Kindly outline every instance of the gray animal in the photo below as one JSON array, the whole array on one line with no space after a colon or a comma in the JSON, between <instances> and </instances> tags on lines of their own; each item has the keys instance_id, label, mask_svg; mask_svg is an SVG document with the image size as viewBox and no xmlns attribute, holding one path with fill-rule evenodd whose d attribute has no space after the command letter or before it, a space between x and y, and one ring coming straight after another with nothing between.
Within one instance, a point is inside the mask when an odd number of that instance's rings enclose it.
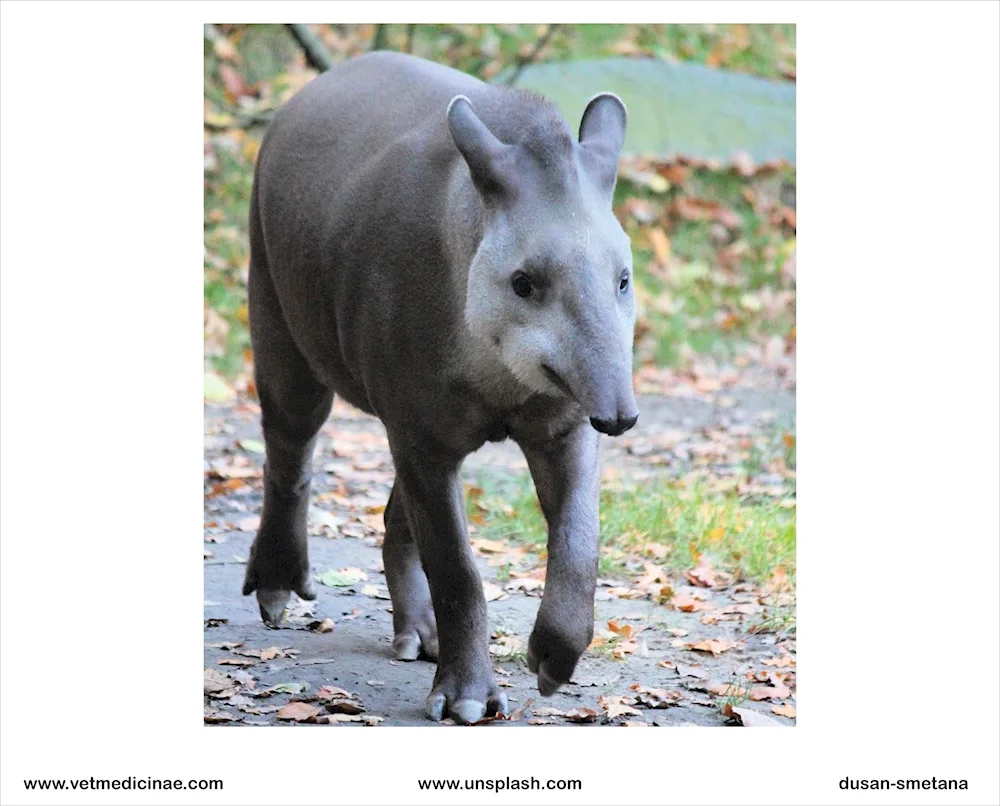
<instances>
[{"instance_id":1,"label":"gray animal","mask_svg":"<svg viewBox=\"0 0 1000 806\"><path fill-rule=\"evenodd\" d=\"M321 75L294 96L275 116L260 148L250 209L249 323L266 448L265 491L261 521L247 566L243 594L256 593L263 621L277 625L291 592L315 599L307 552L307 516L314 445L336 395L382 419L397 473L385 514L384 566L393 607L395 657L413 661L421 653L439 663L425 714L468 724L507 710L506 697L495 684L488 649L487 611L481 582L469 547L459 466L485 442L512 438L524 451L548 526L547 583L527 652L529 665L546 697L567 681L592 638L599 532L599 431L616 437L634 425L638 416L631 378L634 304L630 243L610 209L627 119L624 104L612 93L594 96L583 113L577 139L551 103L523 91L491 86L455 70L409 56L381 51L355 58Z\"/></svg>"}]
</instances>

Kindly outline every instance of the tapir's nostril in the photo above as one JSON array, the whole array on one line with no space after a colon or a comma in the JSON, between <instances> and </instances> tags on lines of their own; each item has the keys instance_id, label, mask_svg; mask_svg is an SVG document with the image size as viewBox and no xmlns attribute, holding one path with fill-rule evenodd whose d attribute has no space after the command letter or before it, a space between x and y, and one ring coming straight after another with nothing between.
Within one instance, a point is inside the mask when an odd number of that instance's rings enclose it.
<instances>
[{"instance_id":1,"label":"tapir's nostril","mask_svg":"<svg viewBox=\"0 0 1000 806\"><path fill-rule=\"evenodd\" d=\"M624 418L620 416L616 419L602 419L591 417L590 421L593 427L600 432L612 436L618 436L625 432L634 426L638 419L638 414Z\"/></svg>"}]
</instances>

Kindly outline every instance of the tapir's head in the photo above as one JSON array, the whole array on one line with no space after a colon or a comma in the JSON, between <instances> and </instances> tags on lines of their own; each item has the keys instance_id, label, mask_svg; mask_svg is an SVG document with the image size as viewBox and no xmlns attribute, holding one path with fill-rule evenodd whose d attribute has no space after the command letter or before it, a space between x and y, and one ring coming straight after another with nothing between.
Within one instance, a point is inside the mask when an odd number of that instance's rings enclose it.
<instances>
[{"instance_id":1,"label":"tapir's head","mask_svg":"<svg viewBox=\"0 0 1000 806\"><path fill-rule=\"evenodd\" d=\"M554 109L537 100L540 115L528 125L493 118L496 131L507 133L503 142L478 116L466 96L456 96L448 108L448 122L453 139L466 162L484 209L483 239L469 269L466 323L472 334L494 351L521 383L540 393L574 398L598 431L616 436L631 428L639 417L631 377L635 309L630 242L611 210L618 159L625 138L626 109L617 95L600 94L584 110L577 140Z\"/></svg>"}]
</instances>

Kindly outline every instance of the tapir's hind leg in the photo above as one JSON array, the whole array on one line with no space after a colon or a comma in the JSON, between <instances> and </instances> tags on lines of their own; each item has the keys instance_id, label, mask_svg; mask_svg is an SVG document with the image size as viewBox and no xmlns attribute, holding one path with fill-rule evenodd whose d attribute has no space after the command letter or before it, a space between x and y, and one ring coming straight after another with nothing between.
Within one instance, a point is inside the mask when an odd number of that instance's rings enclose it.
<instances>
[{"instance_id":1,"label":"tapir's hind leg","mask_svg":"<svg viewBox=\"0 0 1000 806\"><path fill-rule=\"evenodd\" d=\"M282 314L261 248L254 249L253 237L249 285L251 338L255 357L255 379L262 411L262 425L266 449L263 510L259 529L250 553L243 588L243 595L256 591L262 619L270 626L278 625L291 591L306 599L315 599L315 593L310 577L307 541L307 518L312 472L312 459L318 431L329 415L333 400L333 391L318 381L292 340Z\"/></svg>"},{"instance_id":2,"label":"tapir's hind leg","mask_svg":"<svg viewBox=\"0 0 1000 806\"><path fill-rule=\"evenodd\" d=\"M438 641L436 624L428 583L407 521L401 484L397 481L393 488L384 515L386 534L383 546L383 558L386 577L392 601L394 634L393 647L398 660L416 660L421 651L432 660L438 657Z\"/></svg>"}]
</instances>

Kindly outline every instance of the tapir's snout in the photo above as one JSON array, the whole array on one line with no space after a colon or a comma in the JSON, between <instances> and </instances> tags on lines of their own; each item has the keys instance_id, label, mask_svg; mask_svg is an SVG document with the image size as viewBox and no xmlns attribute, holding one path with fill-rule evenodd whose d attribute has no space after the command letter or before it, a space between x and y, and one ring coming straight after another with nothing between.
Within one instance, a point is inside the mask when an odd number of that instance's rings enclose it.
<instances>
[{"instance_id":1,"label":"tapir's snout","mask_svg":"<svg viewBox=\"0 0 1000 806\"><path fill-rule=\"evenodd\" d=\"M614 437L619 436L630 429L636 424L639 415L636 413L632 415L626 416L619 414L616 419L601 419L594 417L590 417L590 422L595 429L600 432Z\"/></svg>"}]
</instances>

